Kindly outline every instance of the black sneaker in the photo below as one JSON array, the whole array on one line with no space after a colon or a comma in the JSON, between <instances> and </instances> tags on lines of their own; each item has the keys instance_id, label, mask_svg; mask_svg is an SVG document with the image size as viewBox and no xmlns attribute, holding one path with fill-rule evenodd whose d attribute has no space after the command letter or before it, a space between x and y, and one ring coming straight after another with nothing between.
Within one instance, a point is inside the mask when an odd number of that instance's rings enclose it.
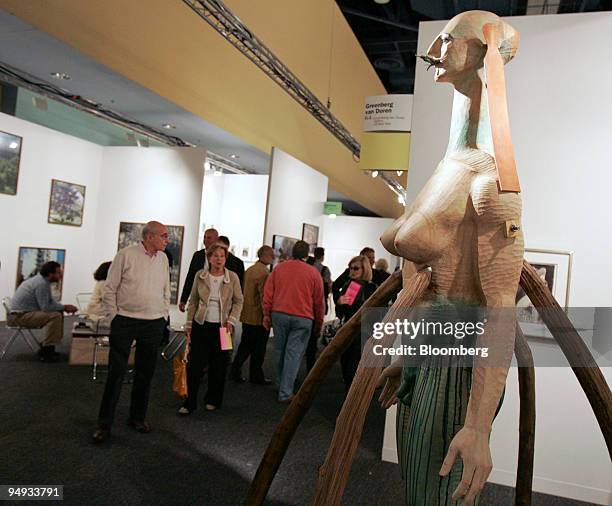
<instances>
[{"instance_id":1,"label":"black sneaker","mask_svg":"<svg viewBox=\"0 0 612 506\"><path fill-rule=\"evenodd\" d=\"M43 347L39 350L38 355L40 361L45 362L58 362L60 357L59 353L55 351L54 347L50 346L51 347Z\"/></svg>"}]
</instances>

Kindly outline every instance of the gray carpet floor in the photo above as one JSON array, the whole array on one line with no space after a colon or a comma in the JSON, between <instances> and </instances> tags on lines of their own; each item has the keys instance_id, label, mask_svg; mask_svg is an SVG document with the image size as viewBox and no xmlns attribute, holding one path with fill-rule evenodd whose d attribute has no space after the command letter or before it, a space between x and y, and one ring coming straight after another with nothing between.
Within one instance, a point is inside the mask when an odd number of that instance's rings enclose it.
<instances>
[{"instance_id":1,"label":"gray carpet floor","mask_svg":"<svg viewBox=\"0 0 612 506\"><path fill-rule=\"evenodd\" d=\"M277 403L273 387L228 383L223 408L216 412L199 411L186 418L179 418L176 413L180 404L171 393L171 365L160 360L155 374L148 417L155 430L146 435L136 433L124 424L127 417L130 385L124 385L111 441L100 448L90 443L104 383L91 382L89 366L68 366L67 357L58 364L40 363L23 342L16 342L0 365L1 402L0 415L0 484L41 485L64 485L64 504L96 504L105 505L164 504L241 505L264 451L285 407ZM298 430L268 495L267 505L301 505L309 503L315 486L318 466L322 463L333 432L335 420L343 399L343 388L339 367L335 367ZM397 466L380 460L385 413L373 402L368 413L365 429L342 502L347 505L403 505L403 487ZM480 500L483 505L513 505L513 489L488 483ZM534 493L534 506L587 504ZM0 322L0 346L8 339L8 330ZM71 341L67 336L59 350L67 355ZM272 376L271 364L266 362L267 373ZM71 324L69 317L66 322L67 330Z\"/></svg>"}]
</instances>

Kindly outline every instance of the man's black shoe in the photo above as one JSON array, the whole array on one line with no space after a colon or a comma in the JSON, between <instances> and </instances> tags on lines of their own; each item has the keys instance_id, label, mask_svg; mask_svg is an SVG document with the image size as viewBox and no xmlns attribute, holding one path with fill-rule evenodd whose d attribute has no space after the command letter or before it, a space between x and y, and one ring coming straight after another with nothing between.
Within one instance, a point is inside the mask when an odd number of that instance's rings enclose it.
<instances>
[{"instance_id":1,"label":"man's black shoe","mask_svg":"<svg viewBox=\"0 0 612 506\"><path fill-rule=\"evenodd\" d=\"M42 347L38 353L39 360L43 362L58 362L59 358L60 358L60 354L55 351L54 347Z\"/></svg>"},{"instance_id":2,"label":"man's black shoe","mask_svg":"<svg viewBox=\"0 0 612 506\"><path fill-rule=\"evenodd\" d=\"M151 426L148 422L144 421L138 421L131 419L129 419L127 423L131 427L138 432L145 434L149 434L152 430Z\"/></svg>"},{"instance_id":3,"label":"man's black shoe","mask_svg":"<svg viewBox=\"0 0 612 506\"><path fill-rule=\"evenodd\" d=\"M92 436L92 439L95 444L100 444L104 442L109 439L110 435L110 429L109 429L102 427L98 427Z\"/></svg>"}]
</instances>

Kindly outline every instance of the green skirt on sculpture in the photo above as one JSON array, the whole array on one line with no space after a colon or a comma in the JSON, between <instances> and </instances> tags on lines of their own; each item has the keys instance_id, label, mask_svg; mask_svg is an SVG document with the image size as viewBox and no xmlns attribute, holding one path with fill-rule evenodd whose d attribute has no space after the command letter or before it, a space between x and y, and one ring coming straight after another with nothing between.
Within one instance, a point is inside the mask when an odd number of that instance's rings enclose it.
<instances>
[{"instance_id":1,"label":"green skirt on sculpture","mask_svg":"<svg viewBox=\"0 0 612 506\"><path fill-rule=\"evenodd\" d=\"M444 360L436 358L427 361L417 368L413 367L404 369L403 381L400 392L397 415L397 444L399 461L406 489L406 504L410 506L447 506L459 504L451 498L461 479L463 468L461 459L457 459L450 473L444 477L439 476L439 472L453 437L462 427L467 408L471 385L471 368L444 365Z\"/></svg>"}]
</instances>

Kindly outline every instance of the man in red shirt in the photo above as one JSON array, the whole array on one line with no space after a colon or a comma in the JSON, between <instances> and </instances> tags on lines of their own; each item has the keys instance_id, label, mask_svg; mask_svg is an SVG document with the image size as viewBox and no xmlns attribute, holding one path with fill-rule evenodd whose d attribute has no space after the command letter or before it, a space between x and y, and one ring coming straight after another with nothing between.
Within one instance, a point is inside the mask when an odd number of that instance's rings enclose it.
<instances>
[{"instance_id":1,"label":"man in red shirt","mask_svg":"<svg viewBox=\"0 0 612 506\"><path fill-rule=\"evenodd\" d=\"M297 241L293 248L292 255L293 259L277 265L267 279L264 290L263 311L264 315L263 324L266 329L273 328L279 383L278 402L288 403L292 400L295 380L312 330L318 333L322 327L324 315L324 307L323 284L321 276L317 270L305 262L309 253L309 245L303 241Z\"/></svg>"}]
</instances>

